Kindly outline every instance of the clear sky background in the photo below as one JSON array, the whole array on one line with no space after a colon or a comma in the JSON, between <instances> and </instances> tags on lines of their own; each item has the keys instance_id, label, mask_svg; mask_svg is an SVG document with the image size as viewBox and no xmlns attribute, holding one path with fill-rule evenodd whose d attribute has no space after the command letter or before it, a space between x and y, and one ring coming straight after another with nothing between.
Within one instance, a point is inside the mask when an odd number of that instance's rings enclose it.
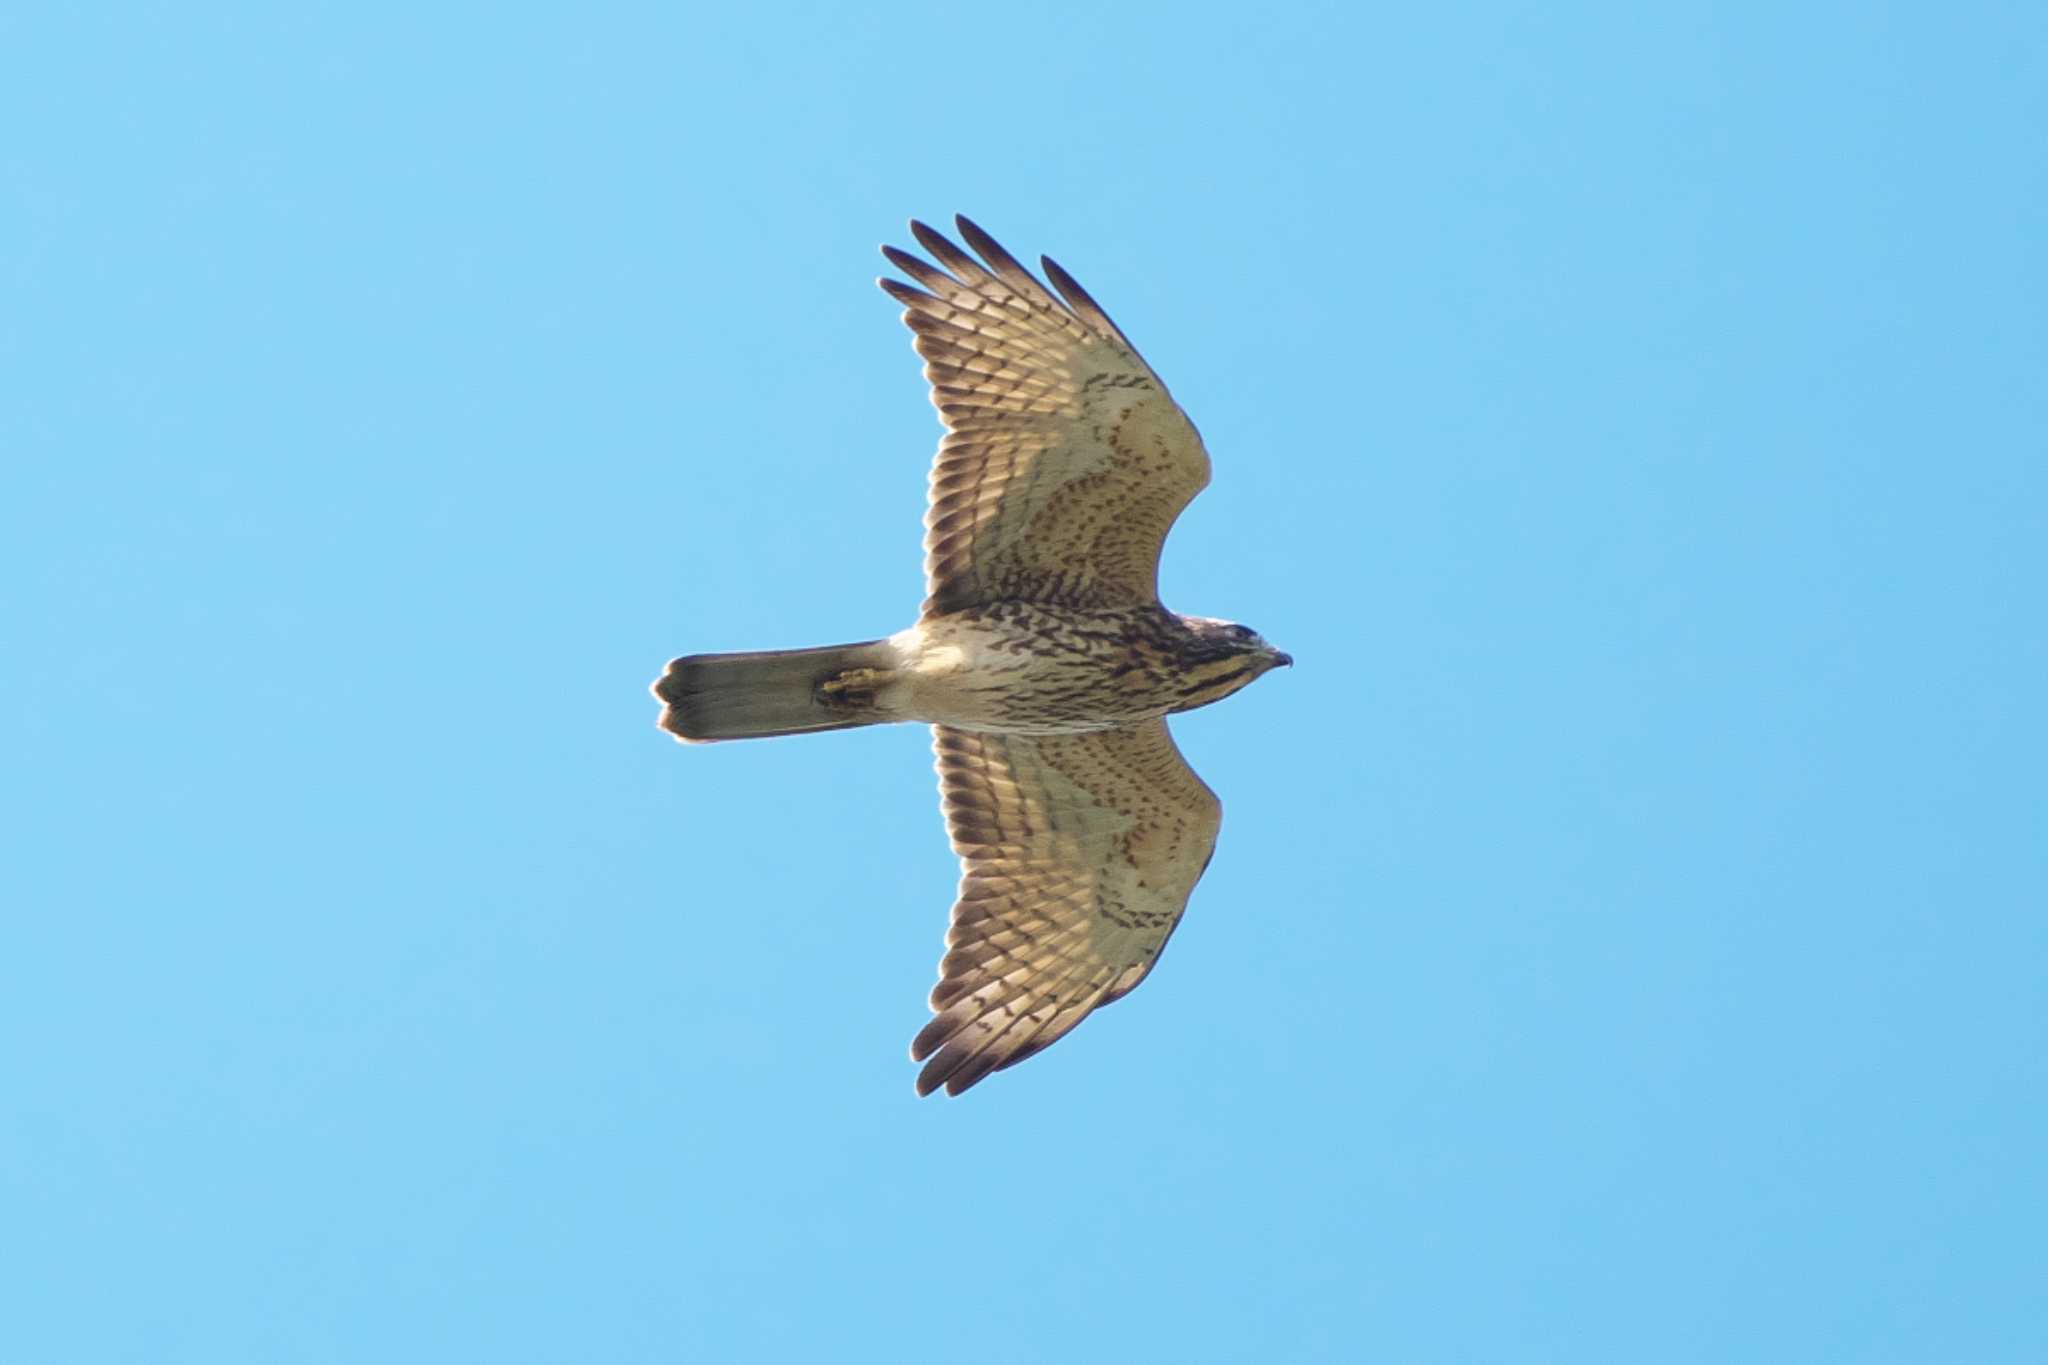
<instances>
[{"instance_id":1,"label":"clear sky background","mask_svg":"<svg viewBox=\"0 0 2048 1365\"><path fill-rule=\"evenodd\" d=\"M2048 741L2048 155L2048 12L2036 5L1005 6L888 7L26 6L0 17L0 680L0 899L0 1358L15 1362L742 1361L2038 1362L2048 1358ZM910 1063L955 881L917 728L685 750L658 733L646 685L674 653L861 639L908 625L921 593L918 516L937 426L874 247L957 210L1072 269L1136 339L1205 432L1217 474L1167 547L1168 604L1252 623L1300 662L1174 730L1227 809L1218 855L1157 975L1055 1048L957 1101L914 1099Z\"/></svg>"}]
</instances>

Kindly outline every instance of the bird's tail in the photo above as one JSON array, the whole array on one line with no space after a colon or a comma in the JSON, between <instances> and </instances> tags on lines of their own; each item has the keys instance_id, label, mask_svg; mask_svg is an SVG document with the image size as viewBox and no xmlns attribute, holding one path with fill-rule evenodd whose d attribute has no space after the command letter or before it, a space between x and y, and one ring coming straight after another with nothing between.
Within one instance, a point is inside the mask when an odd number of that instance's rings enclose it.
<instances>
[{"instance_id":1,"label":"bird's tail","mask_svg":"<svg viewBox=\"0 0 2048 1365\"><path fill-rule=\"evenodd\" d=\"M874 705L876 690L896 661L895 653L884 640L809 649L692 655L673 660L651 690L665 705L659 724L680 739L692 742L785 735L848 728L888 720Z\"/></svg>"}]
</instances>

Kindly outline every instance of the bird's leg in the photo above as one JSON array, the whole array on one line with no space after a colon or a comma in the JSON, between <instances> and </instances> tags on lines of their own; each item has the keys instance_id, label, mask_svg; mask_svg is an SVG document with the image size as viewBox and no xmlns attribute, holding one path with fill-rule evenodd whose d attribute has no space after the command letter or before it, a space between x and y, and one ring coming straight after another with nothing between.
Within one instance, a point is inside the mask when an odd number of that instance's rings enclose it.
<instances>
[{"instance_id":1,"label":"bird's leg","mask_svg":"<svg viewBox=\"0 0 2048 1365\"><path fill-rule=\"evenodd\" d=\"M870 668L852 668L819 681L814 688L814 696L820 704L830 709L846 711L872 709L877 705L879 689L892 678L889 670Z\"/></svg>"}]
</instances>

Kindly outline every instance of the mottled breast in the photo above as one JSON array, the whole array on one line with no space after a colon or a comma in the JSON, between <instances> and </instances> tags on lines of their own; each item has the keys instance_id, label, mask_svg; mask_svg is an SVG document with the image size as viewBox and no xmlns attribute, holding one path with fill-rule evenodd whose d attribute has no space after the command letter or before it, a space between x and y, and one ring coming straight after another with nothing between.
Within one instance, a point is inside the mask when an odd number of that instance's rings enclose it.
<instances>
[{"instance_id":1,"label":"mottled breast","mask_svg":"<svg viewBox=\"0 0 2048 1365\"><path fill-rule=\"evenodd\" d=\"M1180 624L1161 608L1082 609L1023 602L999 602L927 619L900 638L912 649L910 710L916 719L969 729L1019 733L1067 733L1097 730L1165 714L1182 704L1175 636Z\"/></svg>"}]
</instances>

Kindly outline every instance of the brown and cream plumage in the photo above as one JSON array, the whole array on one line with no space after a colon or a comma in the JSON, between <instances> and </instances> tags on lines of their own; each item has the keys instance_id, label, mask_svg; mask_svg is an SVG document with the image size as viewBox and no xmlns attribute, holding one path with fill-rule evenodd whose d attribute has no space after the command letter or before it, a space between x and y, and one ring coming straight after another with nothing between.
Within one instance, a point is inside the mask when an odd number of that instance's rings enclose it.
<instances>
[{"instance_id":1,"label":"brown and cream plumage","mask_svg":"<svg viewBox=\"0 0 2048 1365\"><path fill-rule=\"evenodd\" d=\"M912 1043L920 1095L944 1086L952 1095L1050 1045L1097 1008L1124 996L1151 971L1214 850L1221 804L1178 753L1162 717L1215 701L1291 660L1244 626L1168 612L1157 600L1157 568L1164 539L1177 515L1209 481L1210 460L1194 427L1109 316L1061 267L1042 259L1056 295L967 218L955 220L974 255L920 222L910 226L931 261L891 247L883 252L910 279L879 282L902 304L947 432L932 471L926 541L927 597L918 623L886 639L820 649L687 656L673 661L655 687L665 729L687 741L782 735L893 721L932 723L945 819L964 870L929 1022Z\"/></svg>"}]
</instances>

